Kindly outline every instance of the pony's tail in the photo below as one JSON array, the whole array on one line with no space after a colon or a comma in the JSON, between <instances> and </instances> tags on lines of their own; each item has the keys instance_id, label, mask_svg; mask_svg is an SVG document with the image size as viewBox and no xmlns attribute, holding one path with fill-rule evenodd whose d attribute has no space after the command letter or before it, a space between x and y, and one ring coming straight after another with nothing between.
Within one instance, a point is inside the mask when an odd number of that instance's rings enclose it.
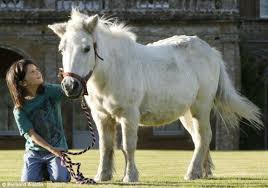
<instances>
[{"instance_id":1,"label":"pony's tail","mask_svg":"<svg viewBox=\"0 0 268 188\"><path fill-rule=\"evenodd\" d=\"M240 95L235 89L228 75L222 58L221 57L220 68L220 72L218 88L214 102L214 109L224 122L226 126L230 128L230 127L234 128L238 126L240 119L245 118L249 122L248 125L257 128L255 129L260 129L263 127L263 123L261 119L261 113L259 108L254 104L246 98ZM215 50L218 55L221 56L219 52Z\"/></svg>"}]
</instances>

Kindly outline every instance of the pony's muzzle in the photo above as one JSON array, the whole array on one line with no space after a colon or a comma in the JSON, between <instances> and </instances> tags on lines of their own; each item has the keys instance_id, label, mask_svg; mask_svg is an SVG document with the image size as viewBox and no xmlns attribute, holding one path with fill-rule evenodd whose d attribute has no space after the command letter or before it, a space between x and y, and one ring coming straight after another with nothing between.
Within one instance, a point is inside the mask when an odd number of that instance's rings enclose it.
<instances>
[{"instance_id":1,"label":"pony's muzzle","mask_svg":"<svg viewBox=\"0 0 268 188\"><path fill-rule=\"evenodd\" d=\"M61 83L62 88L66 96L70 98L76 98L80 97L83 91L83 87L79 80L75 78L68 76L64 77L64 78Z\"/></svg>"}]
</instances>

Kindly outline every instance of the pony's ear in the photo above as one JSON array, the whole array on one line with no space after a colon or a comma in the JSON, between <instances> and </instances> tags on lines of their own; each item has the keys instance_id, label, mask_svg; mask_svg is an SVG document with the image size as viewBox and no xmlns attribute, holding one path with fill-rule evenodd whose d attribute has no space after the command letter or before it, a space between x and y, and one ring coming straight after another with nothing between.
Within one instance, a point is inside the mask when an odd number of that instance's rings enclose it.
<instances>
[{"instance_id":1,"label":"pony's ear","mask_svg":"<svg viewBox=\"0 0 268 188\"><path fill-rule=\"evenodd\" d=\"M63 23L57 23L52 25L48 25L49 28L56 34L61 38L64 34L66 31L66 27L67 23L65 22Z\"/></svg>"},{"instance_id":2,"label":"pony's ear","mask_svg":"<svg viewBox=\"0 0 268 188\"><path fill-rule=\"evenodd\" d=\"M84 27L88 32L92 33L94 30L98 22L99 17L98 17L97 13L96 15L90 17L85 20L84 21Z\"/></svg>"}]
</instances>

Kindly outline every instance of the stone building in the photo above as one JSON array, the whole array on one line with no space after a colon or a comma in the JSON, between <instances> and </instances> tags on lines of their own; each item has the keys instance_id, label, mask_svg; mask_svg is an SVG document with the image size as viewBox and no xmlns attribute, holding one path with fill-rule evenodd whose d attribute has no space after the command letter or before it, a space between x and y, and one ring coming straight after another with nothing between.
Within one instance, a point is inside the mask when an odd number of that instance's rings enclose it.
<instances>
[{"instance_id":1,"label":"stone building","mask_svg":"<svg viewBox=\"0 0 268 188\"><path fill-rule=\"evenodd\" d=\"M79 1L65 0L0 0L0 85L0 134L0 149L24 148L24 139L20 137L14 121L12 112L13 106L4 79L7 68L16 60L20 58L29 58L39 65L47 82L57 83L57 71L61 64L61 56L57 50L59 39L47 28L48 24L67 20L72 6L76 6L90 15L97 14L115 17L133 27L133 31L138 35L138 42L145 44L175 35L197 35L222 52L229 73L237 89L241 89L240 41L241 31L246 40L251 41L251 30L255 30L255 25L259 28L267 27L266 21L259 18L268 18L268 7L260 3L255 3L255 7L259 7L263 14L249 12L252 6L248 5L243 6L244 1L232 0L83 0ZM177 121L166 127L152 128L140 128L138 148L185 149L194 148L189 135ZM89 135L87 131L87 125L83 114L79 107L79 101L66 100L63 105L64 126L68 139L68 143L71 148L80 148L86 146L89 142ZM213 139L211 149L239 149L239 129L227 131L219 120L212 118L213 124ZM241 21L240 11L244 16L248 21ZM254 14L253 18L249 17Z\"/></svg>"},{"instance_id":2,"label":"stone building","mask_svg":"<svg viewBox=\"0 0 268 188\"><path fill-rule=\"evenodd\" d=\"M246 126L244 130L246 134L241 133L240 146L241 149L247 149L251 148L260 149L268 149L268 128L267 130L268 122L268 95L267 91L268 85L268 0L248 0L246 1L241 1L240 6L240 17L241 21L239 26L240 34L240 44L242 72L242 92L246 94L250 99L262 109L265 127L263 131L259 131L257 132L252 129Z\"/></svg>"}]
</instances>

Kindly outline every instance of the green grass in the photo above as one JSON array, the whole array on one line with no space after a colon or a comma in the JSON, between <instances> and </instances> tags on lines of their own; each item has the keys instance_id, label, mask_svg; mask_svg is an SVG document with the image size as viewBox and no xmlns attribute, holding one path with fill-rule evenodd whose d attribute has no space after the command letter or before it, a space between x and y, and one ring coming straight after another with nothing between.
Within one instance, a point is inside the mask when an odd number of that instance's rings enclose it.
<instances>
[{"instance_id":1,"label":"green grass","mask_svg":"<svg viewBox=\"0 0 268 188\"><path fill-rule=\"evenodd\" d=\"M55 183L47 182L44 187L62 187L66 188L73 187L105 187L109 188L116 187L157 187L225 187L268 187L268 152L261 151L253 152L249 151L229 152L212 152L212 157L215 165L214 176L213 178L191 181L184 181L183 177L192 156L192 151L180 151L146 150L138 150L136 153L136 160L140 175L140 179L139 183L125 184L120 181L122 177L124 162L123 155L120 151L116 151L115 158L115 169L116 169L113 180L108 182L102 183L95 185L77 185L72 179L72 182L67 184L63 183ZM0 150L0 188L1 186L1 182L7 182L20 181L23 159L23 155L24 151L20 150L10 151L4 150ZM71 158L77 162L82 162L81 170L85 176L93 178L97 169L99 155L97 150L91 150L82 155L73 157Z\"/></svg>"}]
</instances>

